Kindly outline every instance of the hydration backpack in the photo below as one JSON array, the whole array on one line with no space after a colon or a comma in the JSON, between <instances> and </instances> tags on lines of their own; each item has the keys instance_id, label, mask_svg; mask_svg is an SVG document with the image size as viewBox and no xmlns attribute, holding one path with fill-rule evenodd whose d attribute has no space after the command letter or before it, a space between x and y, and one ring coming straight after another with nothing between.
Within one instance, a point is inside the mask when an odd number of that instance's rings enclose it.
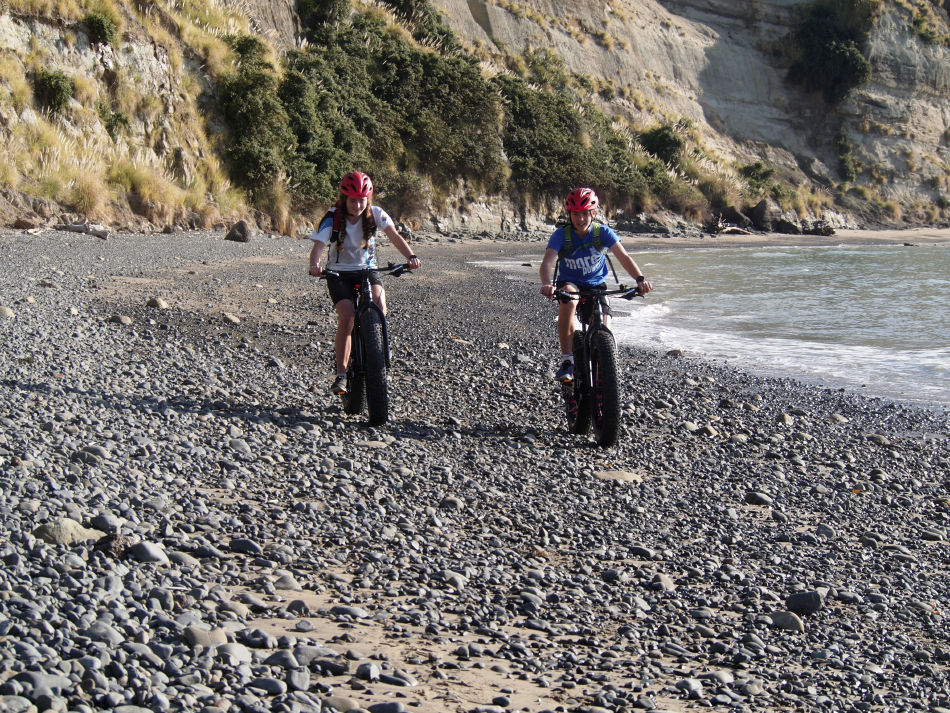
<instances>
[{"instance_id":1,"label":"hydration backpack","mask_svg":"<svg viewBox=\"0 0 950 713\"><path fill-rule=\"evenodd\" d=\"M345 212L336 207L327 211L318 225L322 225L327 218L332 218L332 228L329 242L336 244L337 257L338 261L345 236ZM374 239L375 233L377 228L372 208L368 207L364 212L362 216L363 238L363 249L365 250Z\"/></svg>"}]
</instances>

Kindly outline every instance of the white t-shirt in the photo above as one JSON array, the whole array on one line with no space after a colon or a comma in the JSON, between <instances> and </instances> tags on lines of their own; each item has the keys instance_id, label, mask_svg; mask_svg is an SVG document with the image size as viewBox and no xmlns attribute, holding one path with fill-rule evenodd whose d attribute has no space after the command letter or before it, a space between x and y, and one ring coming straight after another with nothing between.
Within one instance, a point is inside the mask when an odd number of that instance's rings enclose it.
<instances>
[{"instance_id":1,"label":"white t-shirt","mask_svg":"<svg viewBox=\"0 0 950 713\"><path fill-rule=\"evenodd\" d=\"M338 252L336 244L326 245L330 241L333 225L333 214L332 210L310 236L312 240L322 242L328 251L325 262L326 269L345 271L356 271L368 267L377 268L375 244L375 236L370 238L367 248L363 250L363 230L362 217L353 224L344 218L344 237L342 247ZM378 231L384 231L394 224L390 216L379 206L373 205L371 208Z\"/></svg>"}]
</instances>

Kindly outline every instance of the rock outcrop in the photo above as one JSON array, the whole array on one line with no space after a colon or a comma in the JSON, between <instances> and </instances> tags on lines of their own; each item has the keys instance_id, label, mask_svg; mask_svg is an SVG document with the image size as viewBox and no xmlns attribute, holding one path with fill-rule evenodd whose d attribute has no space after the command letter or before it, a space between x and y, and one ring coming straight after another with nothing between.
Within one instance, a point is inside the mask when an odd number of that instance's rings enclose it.
<instances>
[{"instance_id":1,"label":"rock outcrop","mask_svg":"<svg viewBox=\"0 0 950 713\"><path fill-rule=\"evenodd\" d=\"M763 159L785 171L785 178L814 181L818 186L840 182L835 137L842 134L851 145L860 170L858 181L910 210L950 193L950 47L924 43L914 32L905 10L888 3L872 32L868 50L874 73L870 82L851 94L835 108L785 81L785 69L772 59L776 43L791 30L798 10L808 3L797 0L762 0L748 4L726 0L626 0L610 2L583 0L567 4L546 0L530 0L519 4L525 11L515 14L488 0L434 0L454 30L470 44L517 54L536 48L548 48L562 58L568 70L610 82L617 95L608 110L628 115L637 125L648 126L664 117L682 117L698 128L707 147L738 163Z\"/></svg>"}]
</instances>

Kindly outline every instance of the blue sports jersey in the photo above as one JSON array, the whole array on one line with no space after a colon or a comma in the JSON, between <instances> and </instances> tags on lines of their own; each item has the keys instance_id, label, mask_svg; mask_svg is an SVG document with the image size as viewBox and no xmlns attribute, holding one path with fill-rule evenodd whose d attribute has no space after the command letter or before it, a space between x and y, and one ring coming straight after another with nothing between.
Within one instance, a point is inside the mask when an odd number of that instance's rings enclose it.
<instances>
[{"instance_id":1,"label":"blue sports jersey","mask_svg":"<svg viewBox=\"0 0 950 713\"><path fill-rule=\"evenodd\" d=\"M558 270L558 281L564 281L587 287L598 285L605 282L608 275L608 267L605 255L593 246L593 222L586 234L580 236L572 226L572 248L571 253L561 258ZM600 233L600 241L603 249L608 249L619 241L617 234L608 226L601 224ZM565 226L556 229L549 240L547 248L560 252L565 242Z\"/></svg>"}]
</instances>

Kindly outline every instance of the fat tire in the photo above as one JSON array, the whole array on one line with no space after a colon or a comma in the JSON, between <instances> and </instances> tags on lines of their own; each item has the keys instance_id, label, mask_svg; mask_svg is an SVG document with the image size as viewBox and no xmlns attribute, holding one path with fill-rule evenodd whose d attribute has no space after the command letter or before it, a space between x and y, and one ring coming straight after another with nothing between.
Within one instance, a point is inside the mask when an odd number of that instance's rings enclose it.
<instances>
[{"instance_id":1,"label":"fat tire","mask_svg":"<svg viewBox=\"0 0 950 713\"><path fill-rule=\"evenodd\" d=\"M591 409L592 401L590 392L587 388L585 349L582 332L575 332L573 340L573 351L575 363L574 377L572 381L562 385L562 393L564 400L569 429L571 433L581 435L588 433L591 425Z\"/></svg>"},{"instance_id":2,"label":"fat tire","mask_svg":"<svg viewBox=\"0 0 950 713\"><path fill-rule=\"evenodd\" d=\"M341 396L344 413L350 414L358 414L362 412L366 404L365 391L365 382L364 375L357 366L358 358L352 352L347 370L347 392ZM353 352L360 347L354 338L351 343L351 348Z\"/></svg>"},{"instance_id":3,"label":"fat tire","mask_svg":"<svg viewBox=\"0 0 950 713\"><path fill-rule=\"evenodd\" d=\"M389 411L388 378L387 371L384 332L380 316L372 309L365 314L360 326L364 350L365 391L370 425L377 426L388 421Z\"/></svg>"},{"instance_id":4,"label":"fat tire","mask_svg":"<svg viewBox=\"0 0 950 713\"><path fill-rule=\"evenodd\" d=\"M620 423L620 410L619 387L617 375L617 357L616 344L613 336L608 330L599 330L591 337L591 362L593 391L592 410L594 431L598 445L605 447L611 447L617 443Z\"/></svg>"}]
</instances>

